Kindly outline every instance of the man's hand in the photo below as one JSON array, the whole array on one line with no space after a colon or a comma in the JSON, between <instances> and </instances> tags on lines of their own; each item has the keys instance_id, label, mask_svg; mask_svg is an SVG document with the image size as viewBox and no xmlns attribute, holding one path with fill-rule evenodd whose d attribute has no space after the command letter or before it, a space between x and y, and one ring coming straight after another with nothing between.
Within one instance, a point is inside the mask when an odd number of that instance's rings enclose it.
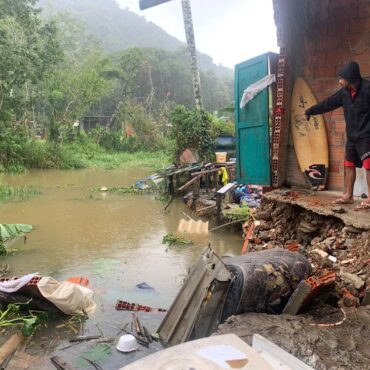
<instances>
[{"instance_id":1,"label":"man's hand","mask_svg":"<svg viewBox=\"0 0 370 370\"><path fill-rule=\"evenodd\" d=\"M310 108L306 110L305 113L306 120L309 121L311 116L310 109Z\"/></svg>"}]
</instances>

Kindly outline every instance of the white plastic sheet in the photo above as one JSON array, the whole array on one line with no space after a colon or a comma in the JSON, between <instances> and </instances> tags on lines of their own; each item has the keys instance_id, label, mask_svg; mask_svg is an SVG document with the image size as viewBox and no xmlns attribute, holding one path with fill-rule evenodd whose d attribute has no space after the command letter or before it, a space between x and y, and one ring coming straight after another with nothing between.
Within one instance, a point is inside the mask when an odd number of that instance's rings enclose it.
<instances>
[{"instance_id":1,"label":"white plastic sheet","mask_svg":"<svg viewBox=\"0 0 370 370\"><path fill-rule=\"evenodd\" d=\"M33 273L21 277L16 279L12 279L8 281L0 282L0 291L7 293L12 293L17 291L28 283L34 277L39 273Z\"/></svg>"},{"instance_id":2,"label":"white plastic sheet","mask_svg":"<svg viewBox=\"0 0 370 370\"><path fill-rule=\"evenodd\" d=\"M240 102L240 109L244 108L248 102L254 98L257 94L270 85L276 81L276 77L275 74L269 74L264 77L260 80L254 83L249 86L244 90L243 95Z\"/></svg>"}]
</instances>

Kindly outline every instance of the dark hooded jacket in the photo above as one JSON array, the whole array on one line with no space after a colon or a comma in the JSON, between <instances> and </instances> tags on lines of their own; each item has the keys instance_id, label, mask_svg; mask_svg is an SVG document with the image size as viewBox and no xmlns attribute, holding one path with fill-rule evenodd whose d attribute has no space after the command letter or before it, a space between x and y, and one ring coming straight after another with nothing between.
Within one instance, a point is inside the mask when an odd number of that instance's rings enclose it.
<instances>
[{"instance_id":1,"label":"dark hooded jacket","mask_svg":"<svg viewBox=\"0 0 370 370\"><path fill-rule=\"evenodd\" d=\"M355 62L348 62L338 73L339 76L345 79L356 87L356 96L352 99L350 90L346 88L342 88L334 94L321 102L313 106L306 110L306 115L314 115L328 112L340 107L343 107L346 126L346 133L349 140L355 140L367 138L370 138L370 81L363 79L361 76L358 64Z\"/></svg>"}]
</instances>

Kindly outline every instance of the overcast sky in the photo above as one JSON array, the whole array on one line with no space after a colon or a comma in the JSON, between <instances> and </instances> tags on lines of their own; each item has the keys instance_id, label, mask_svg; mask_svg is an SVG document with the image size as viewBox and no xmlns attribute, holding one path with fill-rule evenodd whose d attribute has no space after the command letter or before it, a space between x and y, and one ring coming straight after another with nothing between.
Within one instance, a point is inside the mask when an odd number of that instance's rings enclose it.
<instances>
[{"instance_id":1,"label":"overcast sky","mask_svg":"<svg viewBox=\"0 0 370 370\"><path fill-rule=\"evenodd\" d=\"M235 64L269 51L278 51L276 39L276 30L273 17L272 0L190 0L191 4L196 45L197 49L213 58L215 63L233 68ZM139 0L116 0L122 8L127 8L143 16L148 20L158 25L170 34L185 42L185 36L182 13L181 0L173 0L142 11L139 10Z\"/></svg>"}]
</instances>

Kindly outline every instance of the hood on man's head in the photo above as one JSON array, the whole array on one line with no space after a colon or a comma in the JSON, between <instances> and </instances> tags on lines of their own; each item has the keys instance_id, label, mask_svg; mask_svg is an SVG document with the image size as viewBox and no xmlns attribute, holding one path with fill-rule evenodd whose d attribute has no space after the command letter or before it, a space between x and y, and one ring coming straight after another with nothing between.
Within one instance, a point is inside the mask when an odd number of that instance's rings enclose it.
<instances>
[{"instance_id":1,"label":"hood on man's head","mask_svg":"<svg viewBox=\"0 0 370 370\"><path fill-rule=\"evenodd\" d=\"M360 69L358 63L353 61L346 63L338 73L338 77L339 76L343 78L349 82L352 83L356 82L362 78L360 73Z\"/></svg>"}]
</instances>

